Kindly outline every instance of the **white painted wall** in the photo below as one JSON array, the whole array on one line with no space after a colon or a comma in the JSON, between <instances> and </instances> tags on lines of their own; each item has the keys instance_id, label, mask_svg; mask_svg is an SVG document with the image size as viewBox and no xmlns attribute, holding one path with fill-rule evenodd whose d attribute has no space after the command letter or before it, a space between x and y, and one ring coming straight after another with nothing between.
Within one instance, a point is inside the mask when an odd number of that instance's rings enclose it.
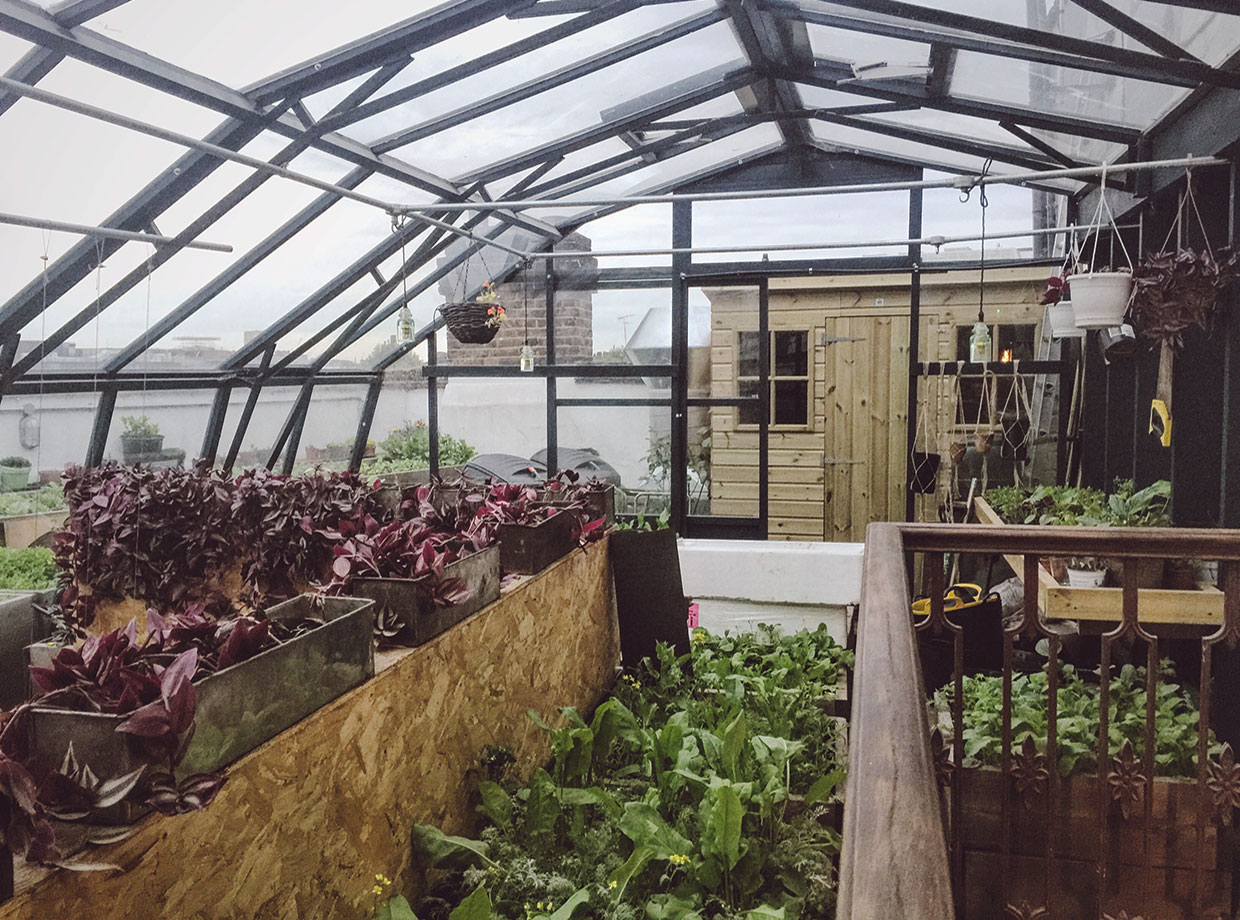
<instances>
[{"instance_id":1,"label":"white painted wall","mask_svg":"<svg viewBox=\"0 0 1240 920\"><path fill-rule=\"evenodd\" d=\"M783 541L749 541L682 539L678 543L683 584L686 595L692 597L739 599L767 603L802 605L844 605L860 603L863 544Z\"/></svg>"}]
</instances>

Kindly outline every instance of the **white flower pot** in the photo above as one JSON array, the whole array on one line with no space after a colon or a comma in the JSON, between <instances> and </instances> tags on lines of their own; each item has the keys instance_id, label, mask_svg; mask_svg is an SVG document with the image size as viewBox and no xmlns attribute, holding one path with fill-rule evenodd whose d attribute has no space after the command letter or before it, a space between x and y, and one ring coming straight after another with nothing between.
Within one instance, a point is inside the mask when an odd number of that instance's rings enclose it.
<instances>
[{"instance_id":1,"label":"white flower pot","mask_svg":"<svg viewBox=\"0 0 1240 920\"><path fill-rule=\"evenodd\" d=\"M1075 315L1076 325L1082 329L1098 329L1111 328L1121 324L1130 299L1133 283L1131 274L1126 272L1099 272L1087 274L1072 275L1067 280L1071 290L1071 299Z\"/></svg>"},{"instance_id":2,"label":"white flower pot","mask_svg":"<svg viewBox=\"0 0 1240 920\"><path fill-rule=\"evenodd\" d=\"M1067 567L1068 586L1076 588L1085 587L1102 587L1107 575L1106 569L1097 571L1084 570Z\"/></svg>"},{"instance_id":3,"label":"white flower pot","mask_svg":"<svg viewBox=\"0 0 1240 920\"><path fill-rule=\"evenodd\" d=\"M1070 300L1063 300L1056 304L1048 305L1046 313L1046 321L1049 325L1051 336L1058 339L1065 338L1083 337L1087 332L1077 325L1074 306Z\"/></svg>"}]
</instances>

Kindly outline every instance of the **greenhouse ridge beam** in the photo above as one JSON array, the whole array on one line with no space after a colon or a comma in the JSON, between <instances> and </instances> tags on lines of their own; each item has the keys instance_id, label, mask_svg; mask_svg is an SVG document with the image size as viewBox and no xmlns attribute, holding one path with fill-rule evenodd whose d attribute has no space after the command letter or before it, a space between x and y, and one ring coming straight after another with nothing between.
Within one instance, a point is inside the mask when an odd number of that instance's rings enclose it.
<instances>
[{"instance_id":1,"label":"greenhouse ridge beam","mask_svg":"<svg viewBox=\"0 0 1240 920\"><path fill-rule=\"evenodd\" d=\"M1107 0L1071 0L1075 4L1122 31L1154 51L1172 59L1183 59L1203 63L1199 58L1193 55L1158 32L1118 9Z\"/></svg>"},{"instance_id":2,"label":"greenhouse ridge beam","mask_svg":"<svg viewBox=\"0 0 1240 920\"><path fill-rule=\"evenodd\" d=\"M445 203L437 205L406 205L399 208L404 213L418 213L424 210L440 210L449 211L542 208L577 206L585 207L661 203L681 201L720 201L848 194L864 192L943 188L965 189L998 184L1022 185L1029 182L1067 178L1086 178L1163 168L1200 168L1230 165L1228 160L1209 156L1189 157L1129 163L1125 162L1015 173L992 173L987 175L964 173L961 178L880 182L848 185L703 192L644 194L576 199L517 199L489 202Z\"/></svg>"},{"instance_id":3,"label":"greenhouse ridge beam","mask_svg":"<svg viewBox=\"0 0 1240 920\"><path fill-rule=\"evenodd\" d=\"M182 243L176 238L150 233L127 231L113 228L67 222L0 212L0 224L31 228L65 232L73 234L114 240L133 241L163 245L172 244L198 250L226 253L230 253L234 250L231 245L198 240L192 240Z\"/></svg>"}]
</instances>

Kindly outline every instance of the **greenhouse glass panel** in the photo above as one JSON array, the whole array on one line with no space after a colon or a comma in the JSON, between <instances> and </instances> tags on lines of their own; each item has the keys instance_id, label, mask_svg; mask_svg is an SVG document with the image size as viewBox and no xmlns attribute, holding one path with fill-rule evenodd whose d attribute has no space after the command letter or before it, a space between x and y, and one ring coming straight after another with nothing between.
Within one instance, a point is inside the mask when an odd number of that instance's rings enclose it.
<instances>
[{"instance_id":1,"label":"greenhouse glass panel","mask_svg":"<svg viewBox=\"0 0 1240 920\"><path fill-rule=\"evenodd\" d=\"M583 478L595 475L618 484L615 492L616 512L623 515L642 514L656 518L670 503L670 409L664 406L600 407L563 406L558 409L559 457L561 467L584 462ZM571 388L572 397L587 397L619 390L607 382L577 385Z\"/></svg>"},{"instance_id":2,"label":"greenhouse glass panel","mask_svg":"<svg viewBox=\"0 0 1240 920\"><path fill-rule=\"evenodd\" d=\"M816 57L847 62L855 65L859 76L867 70L874 68L873 72L901 76L907 79L924 78L928 69L929 45L917 42L841 29L810 23L807 27L812 47ZM874 65L886 65L880 72Z\"/></svg>"}]
</instances>

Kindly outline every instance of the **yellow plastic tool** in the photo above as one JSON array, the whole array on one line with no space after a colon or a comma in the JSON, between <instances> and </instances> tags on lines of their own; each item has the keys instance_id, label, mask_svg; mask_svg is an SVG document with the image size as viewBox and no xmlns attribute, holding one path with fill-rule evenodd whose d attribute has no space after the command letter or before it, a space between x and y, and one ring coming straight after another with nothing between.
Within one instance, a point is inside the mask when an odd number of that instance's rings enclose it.
<instances>
[{"instance_id":1,"label":"yellow plastic tool","mask_svg":"<svg viewBox=\"0 0 1240 920\"><path fill-rule=\"evenodd\" d=\"M1171 443L1172 418L1167 404L1161 399L1154 399L1151 404L1149 424L1149 433L1155 436L1162 446L1168 447Z\"/></svg>"},{"instance_id":2,"label":"yellow plastic tool","mask_svg":"<svg viewBox=\"0 0 1240 920\"><path fill-rule=\"evenodd\" d=\"M980 604L984 599L984 591L979 585L968 583L955 583L944 592L944 611L951 611ZM930 597L916 599L911 606L914 616L928 616L930 612Z\"/></svg>"}]
</instances>

